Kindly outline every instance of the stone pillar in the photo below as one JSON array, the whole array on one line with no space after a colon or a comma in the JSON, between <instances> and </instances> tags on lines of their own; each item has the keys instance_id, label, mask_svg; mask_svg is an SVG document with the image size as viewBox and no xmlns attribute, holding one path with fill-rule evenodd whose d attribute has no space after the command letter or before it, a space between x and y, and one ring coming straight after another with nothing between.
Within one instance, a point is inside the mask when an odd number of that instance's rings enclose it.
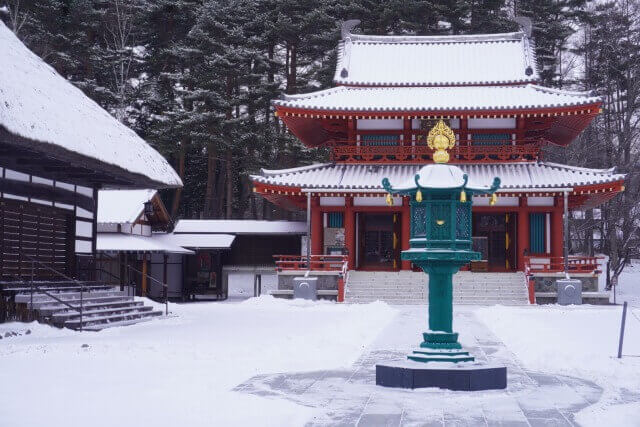
<instances>
[{"instance_id":1,"label":"stone pillar","mask_svg":"<svg viewBox=\"0 0 640 427\"><path fill-rule=\"evenodd\" d=\"M409 197L403 197L402 200L401 227L401 248L403 251L410 249L410 230L411 222L410 205L410 201ZM401 261L401 270L411 270L411 261Z\"/></svg>"},{"instance_id":2,"label":"stone pillar","mask_svg":"<svg viewBox=\"0 0 640 427\"><path fill-rule=\"evenodd\" d=\"M348 269L354 269L356 261L355 258L356 251L355 244L355 214L353 208L353 197L347 196L345 199L344 222L345 232L345 246L348 252Z\"/></svg>"},{"instance_id":3,"label":"stone pillar","mask_svg":"<svg viewBox=\"0 0 640 427\"><path fill-rule=\"evenodd\" d=\"M523 271L525 266L524 259L524 251L530 252L530 236L529 213L527 206L527 197L520 197L519 202L517 232L517 260L518 270Z\"/></svg>"},{"instance_id":4,"label":"stone pillar","mask_svg":"<svg viewBox=\"0 0 640 427\"><path fill-rule=\"evenodd\" d=\"M563 201L561 197L556 197L555 199L554 208L551 214L551 228L550 232L551 244L551 257L563 257L563 241L564 237L563 232Z\"/></svg>"},{"instance_id":5,"label":"stone pillar","mask_svg":"<svg viewBox=\"0 0 640 427\"><path fill-rule=\"evenodd\" d=\"M311 203L311 255L323 255L323 234L324 230L323 221L323 213L320 209L319 198L317 197L313 197Z\"/></svg>"}]
</instances>

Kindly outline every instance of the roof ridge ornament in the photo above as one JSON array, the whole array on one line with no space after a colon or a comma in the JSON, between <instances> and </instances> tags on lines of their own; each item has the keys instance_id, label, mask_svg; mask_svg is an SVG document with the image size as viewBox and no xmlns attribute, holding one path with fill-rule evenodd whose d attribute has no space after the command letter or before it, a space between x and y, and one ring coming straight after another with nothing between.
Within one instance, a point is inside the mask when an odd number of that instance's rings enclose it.
<instances>
[{"instance_id":1,"label":"roof ridge ornament","mask_svg":"<svg viewBox=\"0 0 640 427\"><path fill-rule=\"evenodd\" d=\"M342 22L341 27L341 37L342 39L346 39L350 37L351 35L351 31L361 23L361 21L357 19L353 19L351 20L347 20Z\"/></svg>"},{"instance_id":2,"label":"roof ridge ornament","mask_svg":"<svg viewBox=\"0 0 640 427\"><path fill-rule=\"evenodd\" d=\"M352 42L351 37L351 31L362 22L356 19L344 21L341 25L341 37L344 41L344 55L342 60L343 67L340 72L340 78L347 78L349 74L348 68L350 63L351 47Z\"/></svg>"},{"instance_id":3,"label":"roof ridge ornament","mask_svg":"<svg viewBox=\"0 0 640 427\"><path fill-rule=\"evenodd\" d=\"M441 118L436 125L429 131L427 139L427 145L435 151L433 155L433 161L436 163L447 163L450 157L448 152L446 150L452 149L455 145L456 138L454 132Z\"/></svg>"},{"instance_id":4,"label":"roof ridge ornament","mask_svg":"<svg viewBox=\"0 0 640 427\"><path fill-rule=\"evenodd\" d=\"M529 17L523 16L517 16L512 20L514 21L519 25L527 37L527 38L531 38L532 32L532 21Z\"/></svg>"}]
</instances>

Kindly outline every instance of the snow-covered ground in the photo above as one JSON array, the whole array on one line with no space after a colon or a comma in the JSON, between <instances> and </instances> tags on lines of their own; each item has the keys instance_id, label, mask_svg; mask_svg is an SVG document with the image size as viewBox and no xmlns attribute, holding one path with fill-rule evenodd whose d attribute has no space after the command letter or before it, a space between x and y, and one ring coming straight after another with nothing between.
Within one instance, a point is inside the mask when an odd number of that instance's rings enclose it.
<instances>
[{"instance_id":1,"label":"snow-covered ground","mask_svg":"<svg viewBox=\"0 0 640 427\"><path fill-rule=\"evenodd\" d=\"M81 333L35 324L12 323L0 325L0 335L13 330L20 335L0 339L0 426L14 427L40 425L55 426L164 426L257 425L300 426L329 410L320 404L311 405L275 396L233 391L237 386L261 375L354 368L364 355L407 350L407 343L419 340L424 307L390 307L380 302L366 305L350 305L325 302L289 301L263 297L236 303L203 303L170 305L174 317L95 333ZM628 317L623 359L616 358L621 308L592 306L464 307L456 310L463 344L474 347L487 338L476 334L481 329L496 336L527 371L550 375L571 376L595 383L604 390L600 400L577 414L575 420L584 425L634 426L640 417L640 308L633 308ZM517 392L474 394L467 397L487 410L508 403L514 393L526 393L521 383ZM435 400L465 399L465 394L434 390L427 393L433 407ZM388 391L371 384L382 407ZM554 408L554 396L543 397L538 406ZM349 399L357 402L358 396L346 396L343 405L350 406ZM322 392L330 396L338 392L330 387ZM273 384L274 388L297 389L294 383L290 387ZM407 398L417 400L421 392L414 392ZM397 320L407 318L412 326Z\"/></svg>"},{"instance_id":2,"label":"snow-covered ground","mask_svg":"<svg viewBox=\"0 0 640 427\"><path fill-rule=\"evenodd\" d=\"M619 303L626 301L631 305L635 306L640 308L640 260L633 260L632 264L625 267L619 278L618 285L616 292L616 302Z\"/></svg>"},{"instance_id":3,"label":"snow-covered ground","mask_svg":"<svg viewBox=\"0 0 640 427\"><path fill-rule=\"evenodd\" d=\"M622 308L618 306L550 306L510 307L499 306L479 308L476 314L520 360L526 369L553 374L573 376L594 382L603 388L603 395L598 403L583 410L575 419L584 426L601 426L606 421L609 425L622 426L640 425L640 308L631 308L628 313L622 359L617 359L617 354Z\"/></svg>"},{"instance_id":4,"label":"snow-covered ground","mask_svg":"<svg viewBox=\"0 0 640 427\"><path fill-rule=\"evenodd\" d=\"M21 336L0 339L0 426L156 426L301 425L313 415L313 410L290 402L263 398L231 391L236 385L258 374L338 368L351 366L367 345L394 316L395 310L381 303L358 306L278 300L268 296L237 303L201 303L170 306L176 317L123 328L116 328L96 333L79 333L37 324L8 323L0 325L0 333L4 336L7 331L23 332Z\"/></svg>"}]
</instances>

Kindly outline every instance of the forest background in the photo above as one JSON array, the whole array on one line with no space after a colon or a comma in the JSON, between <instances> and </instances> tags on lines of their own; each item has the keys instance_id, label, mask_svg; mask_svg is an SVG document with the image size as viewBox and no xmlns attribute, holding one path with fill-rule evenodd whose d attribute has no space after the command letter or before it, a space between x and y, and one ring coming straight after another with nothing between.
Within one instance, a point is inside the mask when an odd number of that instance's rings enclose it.
<instances>
[{"instance_id":1,"label":"forest background","mask_svg":"<svg viewBox=\"0 0 640 427\"><path fill-rule=\"evenodd\" d=\"M549 147L544 159L579 166L616 169L627 174L626 191L601 208L574 214L571 221L571 252L576 253L608 253L615 277L638 252L639 197L640 63L640 0L595 1L581 0L234 0L0 0L0 17L26 45L107 110L149 142L171 162L184 181L184 188L162 193L173 218L222 218L299 219L300 213L284 211L254 195L249 177L264 168L288 168L328 159L323 149L307 149L275 118L271 101L285 94L303 93L331 87L341 22L350 18L363 21L356 31L371 34L468 34L518 31L515 16L528 16L533 24L533 35L543 86L592 91L604 99L603 112L568 149Z\"/></svg>"}]
</instances>

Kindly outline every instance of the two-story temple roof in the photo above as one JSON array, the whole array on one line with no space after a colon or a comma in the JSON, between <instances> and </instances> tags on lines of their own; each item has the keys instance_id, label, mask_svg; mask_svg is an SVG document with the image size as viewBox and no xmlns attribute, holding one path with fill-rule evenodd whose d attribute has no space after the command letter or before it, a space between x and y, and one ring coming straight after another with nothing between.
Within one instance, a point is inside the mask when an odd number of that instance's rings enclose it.
<instances>
[{"instance_id":1,"label":"two-story temple roof","mask_svg":"<svg viewBox=\"0 0 640 427\"><path fill-rule=\"evenodd\" d=\"M252 177L256 192L278 205L292 209L305 209L309 193L312 198L312 215L322 215L324 227L343 223L350 268L360 268L368 263L363 254L383 253L384 249L371 247L374 230L379 230L381 218L365 219L366 215L387 215L405 208L385 206L381 181L385 176L397 183L412 178L424 164L433 162L433 149L427 145L427 133L441 119L455 133L456 143L449 153L451 160L469 175L469 183L487 186L496 175L502 179L501 200L492 207L480 200L474 201L474 233L489 235L491 227L508 228L518 224L518 246L508 245L516 231L499 231L506 234L506 266L522 266L524 252L561 255L557 240L562 235L560 210L566 193L571 209L597 206L623 190L624 176L609 169L589 169L544 162L542 148L549 144L566 146L576 138L600 111L602 100L593 94L540 86L533 42L525 32L459 36L376 36L351 33L356 21L349 21L343 28L334 78L334 87L310 93L287 95L273 102L277 115L292 133L309 147L326 147L330 151L331 163L281 170L266 170ZM321 228L312 233L313 253L323 254L340 246L340 242L322 243ZM530 236L524 236L530 220L538 224ZM409 222L408 211L402 210L402 219L393 224ZM405 229L401 247L408 247L408 233ZM528 248L530 237L536 244ZM490 215L508 215L501 219Z\"/></svg>"}]
</instances>

